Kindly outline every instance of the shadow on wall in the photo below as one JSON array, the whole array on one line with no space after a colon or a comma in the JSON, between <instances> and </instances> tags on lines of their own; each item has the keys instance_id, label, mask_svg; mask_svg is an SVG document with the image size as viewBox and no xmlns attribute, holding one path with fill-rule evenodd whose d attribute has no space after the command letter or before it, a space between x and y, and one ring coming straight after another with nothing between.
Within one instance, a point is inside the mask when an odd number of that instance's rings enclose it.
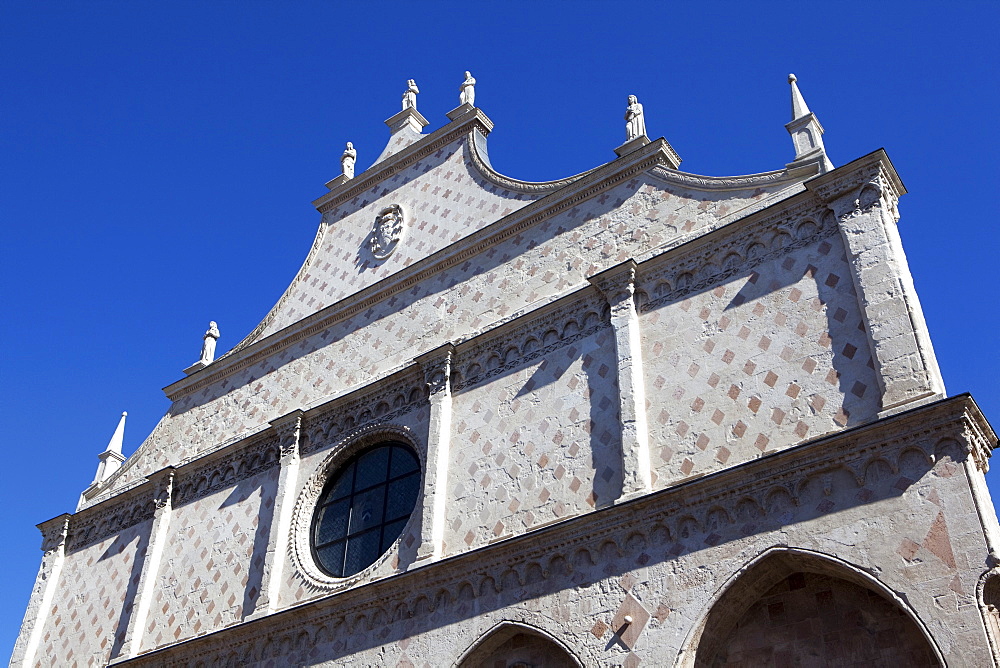
<instances>
[{"instance_id":1,"label":"shadow on wall","mask_svg":"<svg viewBox=\"0 0 1000 668\"><path fill-rule=\"evenodd\" d=\"M647 568L735 541L744 542L739 554L759 554L771 545L784 527L902 495L919 480L930 486L949 484L948 478L958 475L953 484L961 484L961 463L967 454L954 440L944 439L905 448L890 461L876 454L863 467L860 481L854 473L836 465L810 474L790 489L781 481L761 483L744 491L748 494L731 512L709 501L687 506L679 517L672 502L656 503L657 497L619 507L614 511L622 513L616 534L605 535L589 545L566 541L561 550L552 550L542 532L524 536L517 556L494 564L482 550L455 557L451 572L467 574L425 591L417 583L422 575L407 574L342 593L344 610L354 610L345 617L326 616L309 625L296 617L288 617L287 628L273 627L269 638L248 638L236 648L224 650L248 661L280 657L289 663L310 663L320 656L333 659L368 650L473 618L507 609L516 610L527 601L569 590L582 591L598 583L612 581L639 568ZM788 573L771 564L746 581L747 595L712 628L740 617ZM951 547L926 539L926 550L947 563ZM574 531L573 523L600 521L597 513L565 522L558 531ZM707 599L719 587L706 571L703 594ZM358 595L378 603L358 606L353 603ZM836 571L833 576L851 582L851 575ZM803 568L797 561L788 566L798 573ZM895 596L886 589L880 595Z\"/></svg>"}]
</instances>

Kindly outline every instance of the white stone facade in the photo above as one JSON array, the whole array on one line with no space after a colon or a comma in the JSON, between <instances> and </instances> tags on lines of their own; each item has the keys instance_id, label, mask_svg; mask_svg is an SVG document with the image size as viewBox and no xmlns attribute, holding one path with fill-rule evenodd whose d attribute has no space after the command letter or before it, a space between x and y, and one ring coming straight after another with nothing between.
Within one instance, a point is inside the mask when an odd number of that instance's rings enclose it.
<instances>
[{"instance_id":1,"label":"white stone facade","mask_svg":"<svg viewBox=\"0 0 1000 668\"><path fill-rule=\"evenodd\" d=\"M235 348L166 388L173 407L134 455L86 491L77 512L42 524L45 554L11 665L451 665L455 664L670 665L771 661L803 655L941 665L997 665L1000 532L983 477L996 436L967 394L947 399L896 229L902 185L882 150L833 170L817 138L822 129L802 101L805 114L790 132L814 131L815 141L783 170L728 179L678 172L679 158L664 139L620 146L620 158L578 176L549 183L526 183L495 173L485 152L491 121L471 104L456 108L445 127L421 136L426 121L411 107L387 121L394 134L373 167L351 178L336 178L315 205L323 217L310 253L289 288L260 325ZM422 492L401 536L373 565L348 578L332 578L316 565L310 545L313 509L329 477L352 455L387 439L410 444L422 463ZM377 220L396 211L403 226L383 235Z\"/></svg>"}]
</instances>

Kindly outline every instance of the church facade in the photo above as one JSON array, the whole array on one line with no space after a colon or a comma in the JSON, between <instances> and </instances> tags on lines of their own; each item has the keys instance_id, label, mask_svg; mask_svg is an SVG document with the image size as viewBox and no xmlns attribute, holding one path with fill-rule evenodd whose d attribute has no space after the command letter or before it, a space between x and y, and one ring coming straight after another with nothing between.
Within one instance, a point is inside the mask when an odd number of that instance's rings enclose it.
<instances>
[{"instance_id":1,"label":"church facade","mask_svg":"<svg viewBox=\"0 0 1000 668\"><path fill-rule=\"evenodd\" d=\"M305 262L284 295L253 332L217 360L213 322L200 360L166 390L172 408L133 455L122 457L120 425L76 511L41 523L43 557L11 665L283 666L287 665L500 666L877 664L999 666L1000 527L983 477L997 437L969 395L947 396L896 228L903 184L881 149L835 169L825 154L821 126L791 78L793 162L775 171L733 178L686 174L669 142L648 139L640 101L630 95L617 159L571 178L535 184L501 175L490 166L486 140L494 124L475 104L475 79L466 71L461 103L433 133L417 108L418 87L410 80L386 148L371 167L355 176L356 150L348 143L340 174L315 203L322 220Z\"/></svg>"}]
</instances>

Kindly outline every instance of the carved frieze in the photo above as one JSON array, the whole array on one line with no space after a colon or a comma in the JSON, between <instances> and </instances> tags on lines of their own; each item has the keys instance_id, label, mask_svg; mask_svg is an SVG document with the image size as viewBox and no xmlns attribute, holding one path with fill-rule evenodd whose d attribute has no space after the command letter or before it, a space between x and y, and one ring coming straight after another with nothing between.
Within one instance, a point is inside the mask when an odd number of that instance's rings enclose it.
<instances>
[{"instance_id":1,"label":"carved frieze","mask_svg":"<svg viewBox=\"0 0 1000 668\"><path fill-rule=\"evenodd\" d=\"M454 365L455 377L452 389L456 391L478 384L538 359L554 351L594 334L604 328L610 327L607 306L602 299L592 294L584 294L579 299L567 302L536 317L528 317L470 341L457 347L457 359Z\"/></svg>"},{"instance_id":2,"label":"carved frieze","mask_svg":"<svg viewBox=\"0 0 1000 668\"><path fill-rule=\"evenodd\" d=\"M306 652L352 634L371 634L397 623L432 625L435 611L444 611L446 619L454 619L453 606L467 605L508 607L505 614L516 614L517 603L528 595L541 595L601 578L617 563L623 567L648 566L650 559L670 559L726 541L749 540L802 514L803 522L841 509L832 502L806 506L804 496L818 487L824 497L847 499L854 505L898 496L899 485L911 486L916 481L901 477L890 490L879 492L866 487L868 469L888 465L894 475L900 475L905 463L929 471L941 457L954 453L955 436L962 433L965 416L953 410L961 399L936 406L915 417L877 423L858 433L834 435L809 447L780 453L721 472L690 485L660 492L630 504L573 520L388 580L340 592L334 605L302 606L268 617L266 634L251 625L242 625L163 650L156 659L164 665L182 665L199 660L207 664L287 659L294 652ZM308 511L322 487L322 477L317 475L298 502ZM315 595L326 595L327 588L315 587ZM830 475L838 471L849 471L849 475ZM588 523L584 531L575 522Z\"/></svg>"},{"instance_id":3,"label":"carved frieze","mask_svg":"<svg viewBox=\"0 0 1000 668\"><path fill-rule=\"evenodd\" d=\"M310 412L303 425L304 437L300 445L300 453L306 454L330 447L346 435L371 425L392 422L417 407L426 404L426 392L423 386L423 375L418 369L414 368L393 378L384 379L347 396L336 400Z\"/></svg>"},{"instance_id":4,"label":"carved frieze","mask_svg":"<svg viewBox=\"0 0 1000 668\"><path fill-rule=\"evenodd\" d=\"M141 494L148 489L144 486L135 494L120 495L115 503L90 508L73 516L70 522L67 540L67 551L76 551L119 533L141 522L152 519L156 508L151 494ZM137 498L140 494L145 498Z\"/></svg>"},{"instance_id":5,"label":"carved frieze","mask_svg":"<svg viewBox=\"0 0 1000 668\"><path fill-rule=\"evenodd\" d=\"M640 311L647 312L668 303L682 299L688 295L718 285L763 263L785 255L791 251L809 246L837 233L836 222L831 215L817 210L813 215L803 215L788 218L780 224L769 226L762 231L758 225L686 255L671 255L669 264L663 262L658 271L651 266L643 269L646 281L643 287L646 293L639 306ZM650 265L660 264L656 259Z\"/></svg>"},{"instance_id":6,"label":"carved frieze","mask_svg":"<svg viewBox=\"0 0 1000 668\"><path fill-rule=\"evenodd\" d=\"M277 437L269 435L254 442L232 446L232 451L226 456L209 459L206 463L194 462L187 467L181 468L175 484L173 505L185 504L236 484L240 481L277 466L279 458L279 445Z\"/></svg>"}]
</instances>

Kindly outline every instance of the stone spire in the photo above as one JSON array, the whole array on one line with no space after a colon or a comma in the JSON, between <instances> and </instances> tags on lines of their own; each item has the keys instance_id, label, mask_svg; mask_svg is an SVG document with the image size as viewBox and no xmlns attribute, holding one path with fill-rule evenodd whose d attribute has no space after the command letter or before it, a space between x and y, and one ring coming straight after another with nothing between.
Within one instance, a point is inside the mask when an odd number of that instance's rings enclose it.
<instances>
[{"instance_id":1,"label":"stone spire","mask_svg":"<svg viewBox=\"0 0 1000 668\"><path fill-rule=\"evenodd\" d=\"M125 459L124 455L122 454L124 431L127 412L123 412L119 422L115 431L111 438L105 451L98 456L100 461L93 484L98 484L104 481L119 468L121 464Z\"/></svg>"},{"instance_id":2,"label":"stone spire","mask_svg":"<svg viewBox=\"0 0 1000 668\"><path fill-rule=\"evenodd\" d=\"M794 161L787 165L789 169L812 163L818 162L820 167L820 173L832 170L833 166L826 155L822 137L824 131L815 114L811 112L797 85L797 77L793 74L789 74L788 79L791 89L792 120L785 126L792 137L796 153Z\"/></svg>"}]
</instances>

